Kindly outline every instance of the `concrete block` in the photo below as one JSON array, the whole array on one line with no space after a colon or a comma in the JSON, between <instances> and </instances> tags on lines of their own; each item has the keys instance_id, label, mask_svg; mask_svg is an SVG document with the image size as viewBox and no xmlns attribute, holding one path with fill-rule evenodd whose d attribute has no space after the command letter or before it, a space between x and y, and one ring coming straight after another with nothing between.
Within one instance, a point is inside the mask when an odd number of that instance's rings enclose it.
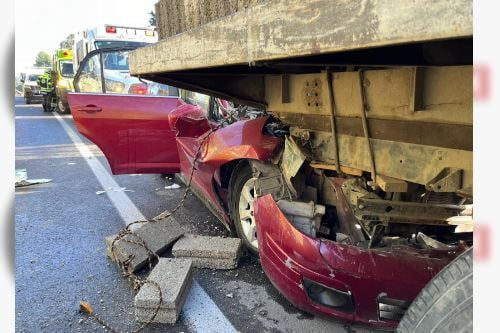
<instances>
[{"instance_id":1,"label":"concrete block","mask_svg":"<svg viewBox=\"0 0 500 333\"><path fill-rule=\"evenodd\" d=\"M193 266L200 268L225 269L232 269L237 267L241 252L241 240L238 238L226 238L206 236L188 236L182 238L175 243L172 249L172 253L175 257L182 258L190 258L193 262Z\"/></svg>"},{"instance_id":2,"label":"concrete block","mask_svg":"<svg viewBox=\"0 0 500 333\"><path fill-rule=\"evenodd\" d=\"M159 309L155 317L152 321L156 323L171 324L176 323L179 314L177 310L171 309ZM145 309L136 308L135 313L136 321L142 323L149 322L153 315L155 309L143 308Z\"/></svg>"},{"instance_id":3,"label":"concrete block","mask_svg":"<svg viewBox=\"0 0 500 333\"><path fill-rule=\"evenodd\" d=\"M158 283L162 291L162 303L159 311L153 322L164 323L175 323L184 303L192 283L192 262L188 259L162 258L153 269L147 279ZM159 294L157 288L151 284L144 284L135 297L135 313L137 321L142 322L148 321L152 316L158 304L159 298Z\"/></svg>"},{"instance_id":4,"label":"concrete block","mask_svg":"<svg viewBox=\"0 0 500 333\"><path fill-rule=\"evenodd\" d=\"M139 239L136 235L143 239L149 248L158 255L173 245L172 244L184 234L184 230L180 224L173 218L169 218L155 222L148 222L141 225L133 231L133 234L128 235L122 240L115 242L114 251L114 257L111 251L112 243L116 236L110 236L106 238L107 249L106 253L112 260L118 263L123 263L130 259L128 267L130 272L134 272L144 267L148 262L148 252L141 246L124 241L125 240L133 240L138 241Z\"/></svg>"}]
</instances>

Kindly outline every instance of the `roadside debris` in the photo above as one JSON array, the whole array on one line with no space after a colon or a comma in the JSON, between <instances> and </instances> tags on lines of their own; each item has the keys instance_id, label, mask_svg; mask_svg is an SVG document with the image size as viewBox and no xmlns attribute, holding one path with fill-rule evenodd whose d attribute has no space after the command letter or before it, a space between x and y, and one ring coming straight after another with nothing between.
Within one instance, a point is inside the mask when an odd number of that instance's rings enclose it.
<instances>
[{"instance_id":1,"label":"roadside debris","mask_svg":"<svg viewBox=\"0 0 500 333\"><path fill-rule=\"evenodd\" d=\"M127 269L130 273L135 272L145 266L148 262L148 260L152 253L148 253L148 249L157 254L162 252L171 246L178 239L185 233L181 225L175 219L171 217L172 218L154 222L147 222L139 225L132 233L128 234L122 238L117 238L117 235L113 235L106 238L107 249L106 251L107 255L120 266ZM141 245L141 242L144 242L147 248Z\"/></svg>"},{"instance_id":2,"label":"roadside debris","mask_svg":"<svg viewBox=\"0 0 500 333\"><path fill-rule=\"evenodd\" d=\"M228 238L205 236L192 236L183 237L175 243L172 249L173 256L180 258L188 258L192 260L194 267L200 268L221 269L233 269L237 267L239 259L241 255L241 240L238 238Z\"/></svg>"},{"instance_id":3,"label":"roadside debris","mask_svg":"<svg viewBox=\"0 0 500 333\"><path fill-rule=\"evenodd\" d=\"M22 187L37 184L47 183L52 181L52 179L28 179L27 173L27 169L16 169L15 172L15 187Z\"/></svg>"},{"instance_id":4,"label":"roadside debris","mask_svg":"<svg viewBox=\"0 0 500 333\"><path fill-rule=\"evenodd\" d=\"M195 169L194 166L201 155L201 149L198 149L193 162L193 166L182 198L171 212L165 211L149 221L136 221L131 223L117 235L106 238L108 256L118 264L122 271L123 276L129 279L136 290L139 286L147 296L149 291L148 285L156 287L159 300L155 307L149 307L147 302L142 304L140 296L136 302L136 319L143 324L132 332L140 332L151 323L160 320L167 322L171 320L175 323L186 296L178 298L180 302L174 303L175 307L169 306L173 302L169 303L167 298L164 306L162 306L163 292L169 288L176 290L170 285L161 285L161 281L153 281L157 277L151 273L150 279L144 280L132 273L148 262L150 269L153 264L152 257L157 259L157 274L162 277L164 268L158 263L165 262L165 258L160 258L157 254L167 248L184 233L173 217L176 212L183 207L188 194ZM95 313L88 302L80 301L80 309L112 332L124 332L113 327L99 315ZM211 134L219 128L222 124L213 128L206 134L201 143L200 148ZM169 226L179 230L171 233L167 230L161 230L162 227L168 228ZM179 268L169 269L177 275L181 275ZM172 238L172 240L158 239L155 235ZM193 262L189 261L189 273ZM184 288L186 294L189 288ZM116 249L123 246L122 250ZM157 246L154 250L151 246ZM171 318L175 315L175 320ZM191 281L192 277L187 280Z\"/></svg>"},{"instance_id":5,"label":"roadside debris","mask_svg":"<svg viewBox=\"0 0 500 333\"><path fill-rule=\"evenodd\" d=\"M107 192L118 192L122 191L127 192L135 192L132 190L126 189L126 187L122 187L116 188L110 187L103 190L96 191L96 194L99 195L100 195Z\"/></svg>"},{"instance_id":6,"label":"roadside debris","mask_svg":"<svg viewBox=\"0 0 500 333\"><path fill-rule=\"evenodd\" d=\"M163 187L166 189L179 189L181 186L175 183L174 184Z\"/></svg>"},{"instance_id":7,"label":"roadside debris","mask_svg":"<svg viewBox=\"0 0 500 333\"><path fill-rule=\"evenodd\" d=\"M183 306L192 283L192 262L188 259L181 259L161 258L150 274L148 280L152 282L142 286L135 298L135 310L136 320L140 322L171 323L175 323ZM160 288L161 293L156 289L155 284ZM156 312L159 302L160 304L159 310ZM161 303L159 296L161 294Z\"/></svg>"}]
</instances>

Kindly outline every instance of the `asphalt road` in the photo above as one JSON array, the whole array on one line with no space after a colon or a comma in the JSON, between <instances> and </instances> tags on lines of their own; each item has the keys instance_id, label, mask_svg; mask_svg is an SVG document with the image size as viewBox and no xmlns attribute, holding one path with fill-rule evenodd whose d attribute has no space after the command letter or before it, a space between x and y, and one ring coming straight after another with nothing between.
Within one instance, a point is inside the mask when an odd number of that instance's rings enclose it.
<instances>
[{"instance_id":1,"label":"asphalt road","mask_svg":"<svg viewBox=\"0 0 500 333\"><path fill-rule=\"evenodd\" d=\"M115 234L124 227L123 219L106 194L97 195L96 191L104 190L62 126L53 114L43 112L41 105L25 105L21 97L16 97L16 169L26 168L29 178L50 178L52 182L16 189L15 217L16 279L16 332L101 332L106 330L94 320L78 312L79 300L88 300L95 311L119 329L132 330L138 326L134 318L133 299L135 294L130 284L105 255L104 237ZM191 316L199 314L221 314L229 321L228 331L253 332L366 332L369 330L329 319L319 318L298 310L279 294L266 277L256 260L244 257L237 270L227 271L195 269L194 278L207 296L208 303L202 303L194 293L187 296L192 308L190 312L183 310L177 325L151 325L144 332L212 332L213 320L195 322ZM166 209L172 209L183 194L184 186L179 189L164 189L175 179L154 175L123 175L112 177L120 186L132 191L124 192L145 217L151 218ZM228 236L226 230L195 196L189 195L185 206L176 217L194 234ZM87 140L81 137L109 173L109 165L99 149ZM64 116L62 120L75 130L71 116Z\"/></svg>"}]
</instances>

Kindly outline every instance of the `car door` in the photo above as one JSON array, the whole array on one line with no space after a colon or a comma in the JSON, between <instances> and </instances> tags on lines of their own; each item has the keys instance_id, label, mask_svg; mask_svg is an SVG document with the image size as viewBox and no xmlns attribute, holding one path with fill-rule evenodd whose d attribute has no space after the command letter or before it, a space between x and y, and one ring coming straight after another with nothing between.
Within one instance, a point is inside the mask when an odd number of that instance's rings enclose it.
<instances>
[{"instance_id":1,"label":"car door","mask_svg":"<svg viewBox=\"0 0 500 333\"><path fill-rule=\"evenodd\" d=\"M101 149L109 162L113 174L140 173L170 173L179 172L179 159L174 132L168 120L168 115L181 104L177 88L139 80L129 75L128 68L128 53L132 49L104 49L90 52L81 63L74 80L75 92L68 94L68 100L77 129L81 133Z\"/></svg>"}]
</instances>

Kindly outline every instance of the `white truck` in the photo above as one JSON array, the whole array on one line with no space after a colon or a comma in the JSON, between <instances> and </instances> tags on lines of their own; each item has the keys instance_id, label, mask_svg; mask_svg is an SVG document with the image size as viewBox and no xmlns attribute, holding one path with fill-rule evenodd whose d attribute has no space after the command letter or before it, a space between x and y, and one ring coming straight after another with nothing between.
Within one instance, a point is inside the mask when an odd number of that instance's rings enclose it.
<instances>
[{"instance_id":1,"label":"white truck","mask_svg":"<svg viewBox=\"0 0 500 333\"><path fill-rule=\"evenodd\" d=\"M77 70L81 62L88 53L94 50L104 48L131 47L145 46L157 42L158 36L153 27L131 27L105 24L105 25L95 27L86 29L77 33L76 34L73 47L73 58L75 71Z\"/></svg>"}]
</instances>

